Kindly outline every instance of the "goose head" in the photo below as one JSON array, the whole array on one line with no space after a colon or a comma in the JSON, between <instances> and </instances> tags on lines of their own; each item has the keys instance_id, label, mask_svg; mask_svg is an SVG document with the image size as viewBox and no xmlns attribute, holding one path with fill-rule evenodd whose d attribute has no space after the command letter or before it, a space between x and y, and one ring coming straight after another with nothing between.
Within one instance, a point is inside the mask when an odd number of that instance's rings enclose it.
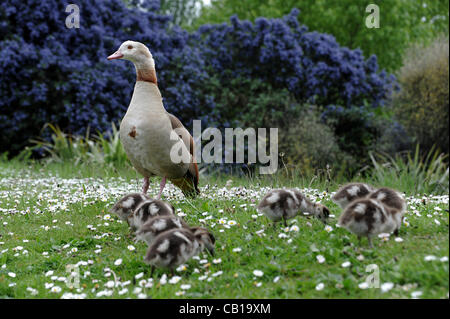
<instances>
[{"instance_id":1,"label":"goose head","mask_svg":"<svg viewBox=\"0 0 450 319\"><path fill-rule=\"evenodd\" d=\"M122 43L117 51L111 55L106 58L109 60L120 59L127 60L131 61L136 67L136 69L154 69L155 65L152 55L149 49L143 44L139 42L129 40Z\"/></svg>"}]
</instances>

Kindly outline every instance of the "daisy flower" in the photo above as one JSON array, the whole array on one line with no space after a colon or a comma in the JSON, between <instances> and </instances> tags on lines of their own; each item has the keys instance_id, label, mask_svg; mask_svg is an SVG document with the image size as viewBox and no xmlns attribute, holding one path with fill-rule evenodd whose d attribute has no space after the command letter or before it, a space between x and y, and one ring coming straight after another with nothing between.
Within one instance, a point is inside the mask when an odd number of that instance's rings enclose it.
<instances>
[{"instance_id":1,"label":"daisy flower","mask_svg":"<svg viewBox=\"0 0 450 319\"><path fill-rule=\"evenodd\" d=\"M265 274L260 270L254 270L253 273L256 277L261 277Z\"/></svg>"},{"instance_id":2,"label":"daisy flower","mask_svg":"<svg viewBox=\"0 0 450 319\"><path fill-rule=\"evenodd\" d=\"M324 289L325 285L322 283L320 283L314 288L318 291L320 291Z\"/></svg>"},{"instance_id":3,"label":"daisy flower","mask_svg":"<svg viewBox=\"0 0 450 319\"><path fill-rule=\"evenodd\" d=\"M325 257L321 255L317 255L316 258L319 263L321 263L325 262Z\"/></svg>"}]
</instances>

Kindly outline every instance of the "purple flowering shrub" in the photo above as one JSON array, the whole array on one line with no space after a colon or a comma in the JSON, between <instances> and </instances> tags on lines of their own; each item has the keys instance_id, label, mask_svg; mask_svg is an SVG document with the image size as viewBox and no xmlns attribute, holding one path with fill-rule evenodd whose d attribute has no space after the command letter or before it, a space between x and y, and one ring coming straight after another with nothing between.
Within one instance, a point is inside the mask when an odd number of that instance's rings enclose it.
<instances>
[{"instance_id":1,"label":"purple flowering shrub","mask_svg":"<svg viewBox=\"0 0 450 319\"><path fill-rule=\"evenodd\" d=\"M299 102L310 102L320 105L341 105L346 107L363 105L366 100L373 107L380 106L389 95L395 82L395 78L384 71L379 71L376 56L372 56L365 60L360 49L352 50L340 46L331 35L309 32L305 26L301 26L297 20L298 10L294 9L291 13L282 19L257 18L254 24L247 21L240 21L235 15L231 19L231 24L207 25L201 26L196 34L196 41L201 44L203 57L213 74L223 75L222 80L227 81L237 76L260 79L269 83L274 88L282 89L287 88ZM228 69L232 72L223 72Z\"/></svg>"},{"instance_id":2,"label":"purple flowering shrub","mask_svg":"<svg viewBox=\"0 0 450 319\"><path fill-rule=\"evenodd\" d=\"M122 0L85 0L80 3L80 28L68 29L65 25L67 3L54 0L4 0L0 4L0 151L15 153L22 149L30 139L37 136L46 122L58 125L65 133L84 134L87 130L104 132L123 117L131 97L135 76L134 69L129 61L107 61L106 57L115 51L124 40L142 41L149 47L155 59L158 82L166 109L177 115L189 130L193 119L202 119L202 125L263 127L274 125L282 127L287 117L300 116L303 110L301 106L311 102L319 106L326 121L333 117L330 107L337 105L346 110L368 111L381 107L396 83L393 77L379 70L375 56L365 60L360 51L340 47L332 36L309 31L297 21L298 10L281 19L258 19L253 23L232 18L231 24L207 25L190 34L176 26L170 28L170 17L158 14L159 0L131 1L127 7Z\"/></svg>"},{"instance_id":3,"label":"purple flowering shrub","mask_svg":"<svg viewBox=\"0 0 450 319\"><path fill-rule=\"evenodd\" d=\"M360 50L352 50L340 46L331 35L309 32L305 26L301 26L297 20L298 9L281 19L258 18L254 24L232 16L230 24L204 25L190 38L201 50L206 64L210 80L207 91L214 96L216 104L210 115L212 121L228 126L275 127L287 131L292 119L301 118L307 111L308 105L313 104L318 106L323 121L333 129L340 149L358 159L364 158L375 145L382 132L380 123L375 116L396 87L395 77L378 68L376 55L365 59Z\"/></svg>"}]
</instances>

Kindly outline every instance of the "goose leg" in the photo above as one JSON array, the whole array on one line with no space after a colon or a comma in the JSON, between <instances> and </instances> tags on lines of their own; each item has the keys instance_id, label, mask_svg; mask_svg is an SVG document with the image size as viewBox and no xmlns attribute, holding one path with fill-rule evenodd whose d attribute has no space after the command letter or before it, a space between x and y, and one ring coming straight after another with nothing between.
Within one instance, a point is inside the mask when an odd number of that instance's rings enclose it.
<instances>
[{"instance_id":1,"label":"goose leg","mask_svg":"<svg viewBox=\"0 0 450 319\"><path fill-rule=\"evenodd\" d=\"M154 269L155 271L155 266L153 265L152 264L151 269L150 277L153 277Z\"/></svg>"},{"instance_id":2,"label":"goose leg","mask_svg":"<svg viewBox=\"0 0 450 319\"><path fill-rule=\"evenodd\" d=\"M162 192L165 186L166 182L166 177L163 177L160 184L160 189L157 199L159 200L161 198Z\"/></svg>"},{"instance_id":3,"label":"goose leg","mask_svg":"<svg viewBox=\"0 0 450 319\"><path fill-rule=\"evenodd\" d=\"M370 236L367 237L368 239L369 246L372 250L373 246L372 241Z\"/></svg>"},{"instance_id":4,"label":"goose leg","mask_svg":"<svg viewBox=\"0 0 450 319\"><path fill-rule=\"evenodd\" d=\"M143 194L146 194L148 190L149 186L149 177L144 177L143 192Z\"/></svg>"}]
</instances>

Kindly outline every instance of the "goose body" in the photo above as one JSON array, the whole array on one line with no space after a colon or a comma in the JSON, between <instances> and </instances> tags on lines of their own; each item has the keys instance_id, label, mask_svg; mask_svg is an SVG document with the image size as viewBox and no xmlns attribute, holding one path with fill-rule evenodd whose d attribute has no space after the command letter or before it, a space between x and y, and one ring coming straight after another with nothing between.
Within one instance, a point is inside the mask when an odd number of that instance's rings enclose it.
<instances>
[{"instance_id":1,"label":"goose body","mask_svg":"<svg viewBox=\"0 0 450 319\"><path fill-rule=\"evenodd\" d=\"M382 187L372 192L368 197L372 199L376 199L388 208L396 222L397 226L393 233L397 236L402 223L404 214L406 210L406 202L402 194L395 190L386 187Z\"/></svg>"},{"instance_id":2,"label":"goose body","mask_svg":"<svg viewBox=\"0 0 450 319\"><path fill-rule=\"evenodd\" d=\"M158 176L162 177L158 199L160 198L167 179L180 188L185 195L194 196L198 194L198 168L194 156L194 145L193 138L182 124L176 117L165 110L157 83L154 60L148 48L141 43L133 41L125 41L114 54L108 57L109 60L118 59L125 59L133 62L136 69L137 78L130 104L120 126L120 138L126 153L132 164L138 172L144 176L143 194L147 192L149 185L149 177Z\"/></svg>"},{"instance_id":3,"label":"goose body","mask_svg":"<svg viewBox=\"0 0 450 319\"><path fill-rule=\"evenodd\" d=\"M406 202L402 194L396 190L385 187L382 187L370 193L369 198L375 199L387 206L395 209L401 212L402 214L406 209Z\"/></svg>"},{"instance_id":4,"label":"goose body","mask_svg":"<svg viewBox=\"0 0 450 319\"><path fill-rule=\"evenodd\" d=\"M162 98L157 86L153 83L144 81L137 81L129 107L120 125L120 138L123 145L124 149L133 165L139 173L147 177L156 176L164 176L168 178L182 178L186 173L189 167L190 161L190 154L186 147L178 135L174 134L169 116L162 104ZM179 163L174 163L171 158L171 151L177 142L181 149L181 153L187 156Z\"/></svg>"}]
</instances>

